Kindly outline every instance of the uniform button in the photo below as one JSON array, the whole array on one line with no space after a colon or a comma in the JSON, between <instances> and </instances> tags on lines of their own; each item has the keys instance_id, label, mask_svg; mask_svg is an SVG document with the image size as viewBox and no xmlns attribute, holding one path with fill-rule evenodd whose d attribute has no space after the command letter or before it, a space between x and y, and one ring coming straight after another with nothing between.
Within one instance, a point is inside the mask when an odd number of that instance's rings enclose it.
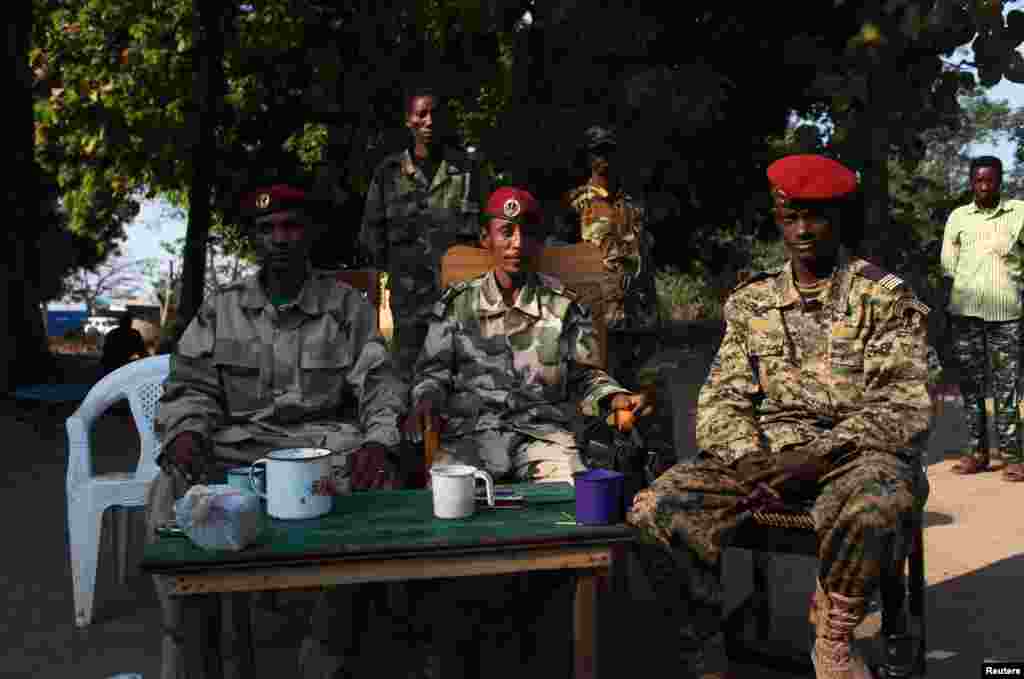
<instances>
[{"instance_id":1,"label":"uniform button","mask_svg":"<svg viewBox=\"0 0 1024 679\"><path fill-rule=\"evenodd\" d=\"M277 397L284 395L285 391L284 389L275 389L273 392L274 396Z\"/></svg>"}]
</instances>

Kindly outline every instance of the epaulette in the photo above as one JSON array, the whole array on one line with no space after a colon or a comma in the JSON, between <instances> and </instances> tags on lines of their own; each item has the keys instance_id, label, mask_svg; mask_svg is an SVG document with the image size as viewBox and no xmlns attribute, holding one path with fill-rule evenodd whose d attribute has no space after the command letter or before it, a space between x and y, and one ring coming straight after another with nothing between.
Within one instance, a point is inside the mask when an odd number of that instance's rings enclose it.
<instances>
[{"instance_id":1,"label":"epaulette","mask_svg":"<svg viewBox=\"0 0 1024 679\"><path fill-rule=\"evenodd\" d=\"M756 282L770 278L774 278L782 273L781 269L777 270L757 271L751 273L737 282L732 289L733 293Z\"/></svg>"},{"instance_id":2,"label":"epaulette","mask_svg":"<svg viewBox=\"0 0 1024 679\"><path fill-rule=\"evenodd\" d=\"M869 264L857 270L857 274L879 284L883 287L891 291L895 291L901 286L906 285L905 281L896 275L886 271L877 265Z\"/></svg>"},{"instance_id":3,"label":"epaulette","mask_svg":"<svg viewBox=\"0 0 1024 679\"><path fill-rule=\"evenodd\" d=\"M472 287L472 283L483 276L451 284L443 291L438 301L434 306L434 312L436 316L443 317L452 302L460 295Z\"/></svg>"}]
</instances>

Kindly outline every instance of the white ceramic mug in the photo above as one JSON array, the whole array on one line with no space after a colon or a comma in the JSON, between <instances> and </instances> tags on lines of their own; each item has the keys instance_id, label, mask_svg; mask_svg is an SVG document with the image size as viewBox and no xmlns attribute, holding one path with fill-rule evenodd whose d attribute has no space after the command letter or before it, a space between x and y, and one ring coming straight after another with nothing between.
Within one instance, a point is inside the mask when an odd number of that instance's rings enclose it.
<instances>
[{"instance_id":1,"label":"white ceramic mug","mask_svg":"<svg viewBox=\"0 0 1024 679\"><path fill-rule=\"evenodd\" d=\"M322 516L330 512L333 506L333 491L331 457L332 450L315 448L294 448L271 451L267 456L253 463L249 473L249 485L253 492L266 500L267 514L279 519L307 519ZM255 481L256 466L265 465L265 493L258 488Z\"/></svg>"},{"instance_id":2,"label":"white ceramic mug","mask_svg":"<svg viewBox=\"0 0 1024 679\"><path fill-rule=\"evenodd\" d=\"M486 472L470 465L440 465L432 467L430 471L432 488L434 513L437 518L448 519L466 518L475 514L475 479L481 479L485 482L488 507L493 507L495 503L493 478Z\"/></svg>"}]
</instances>

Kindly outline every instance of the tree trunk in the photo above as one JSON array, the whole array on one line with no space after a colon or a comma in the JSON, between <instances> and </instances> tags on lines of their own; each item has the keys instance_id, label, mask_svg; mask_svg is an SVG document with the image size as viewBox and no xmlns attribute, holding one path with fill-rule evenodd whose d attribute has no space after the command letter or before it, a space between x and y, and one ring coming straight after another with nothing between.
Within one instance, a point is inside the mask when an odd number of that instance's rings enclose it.
<instances>
[{"instance_id":1,"label":"tree trunk","mask_svg":"<svg viewBox=\"0 0 1024 679\"><path fill-rule=\"evenodd\" d=\"M180 336L201 305L205 289L206 271L206 254L212 215L211 200L216 163L211 154L216 149L215 118L220 106L223 90L223 22L224 10L219 2L204 2L199 4L193 20L194 48L197 62L195 70L192 105L192 124L195 134L192 152L192 180L189 192L189 208L186 239L184 250L183 287L178 309L176 339Z\"/></svg>"},{"instance_id":2,"label":"tree trunk","mask_svg":"<svg viewBox=\"0 0 1024 679\"><path fill-rule=\"evenodd\" d=\"M0 268L0 302L5 310L0 345L4 358L0 363L0 387L6 392L18 383L43 378L44 360L49 357L42 315L40 311L39 262L40 207L39 174L34 157L34 139L32 77L27 61L32 23L32 4L18 1L7 8L7 35L9 74L8 91L13 100L8 108L14 117L13 131L6 138L13 151L13 166L7 182L7 204L12 214L6 234L8 244L5 249L6 261Z\"/></svg>"},{"instance_id":3,"label":"tree trunk","mask_svg":"<svg viewBox=\"0 0 1024 679\"><path fill-rule=\"evenodd\" d=\"M886 242L891 236L889 229L889 199L888 162L890 145L889 138L889 116L886 98L893 95L886 87L886 78L879 68L869 75L868 88L868 99L865 109L867 128L865 136L869 148L862 174L862 190L864 201L864 220L861 247L862 256L883 267L886 263Z\"/></svg>"}]
</instances>

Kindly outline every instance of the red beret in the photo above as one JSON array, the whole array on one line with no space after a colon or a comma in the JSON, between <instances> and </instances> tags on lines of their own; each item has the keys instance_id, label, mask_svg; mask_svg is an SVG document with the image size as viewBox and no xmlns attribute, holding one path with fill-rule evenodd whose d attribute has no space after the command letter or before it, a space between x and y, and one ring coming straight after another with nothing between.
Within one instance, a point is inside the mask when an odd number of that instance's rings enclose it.
<instances>
[{"instance_id":1,"label":"red beret","mask_svg":"<svg viewBox=\"0 0 1024 679\"><path fill-rule=\"evenodd\" d=\"M767 169L767 174L777 198L786 201L794 200L823 201L841 198L855 191L857 187L857 177L853 172L835 160L819 155L804 154L787 156L772 163Z\"/></svg>"},{"instance_id":2,"label":"red beret","mask_svg":"<svg viewBox=\"0 0 1024 679\"><path fill-rule=\"evenodd\" d=\"M271 186L259 188L243 196L240 206L243 217L254 220L278 212L306 207L308 204L307 193L301 189L286 184L279 184Z\"/></svg>"},{"instance_id":3,"label":"red beret","mask_svg":"<svg viewBox=\"0 0 1024 679\"><path fill-rule=\"evenodd\" d=\"M514 187L501 187L492 193L487 202L485 213L486 217L501 219L516 223L539 224L542 220L542 214L538 203L530 193L522 189Z\"/></svg>"}]
</instances>

